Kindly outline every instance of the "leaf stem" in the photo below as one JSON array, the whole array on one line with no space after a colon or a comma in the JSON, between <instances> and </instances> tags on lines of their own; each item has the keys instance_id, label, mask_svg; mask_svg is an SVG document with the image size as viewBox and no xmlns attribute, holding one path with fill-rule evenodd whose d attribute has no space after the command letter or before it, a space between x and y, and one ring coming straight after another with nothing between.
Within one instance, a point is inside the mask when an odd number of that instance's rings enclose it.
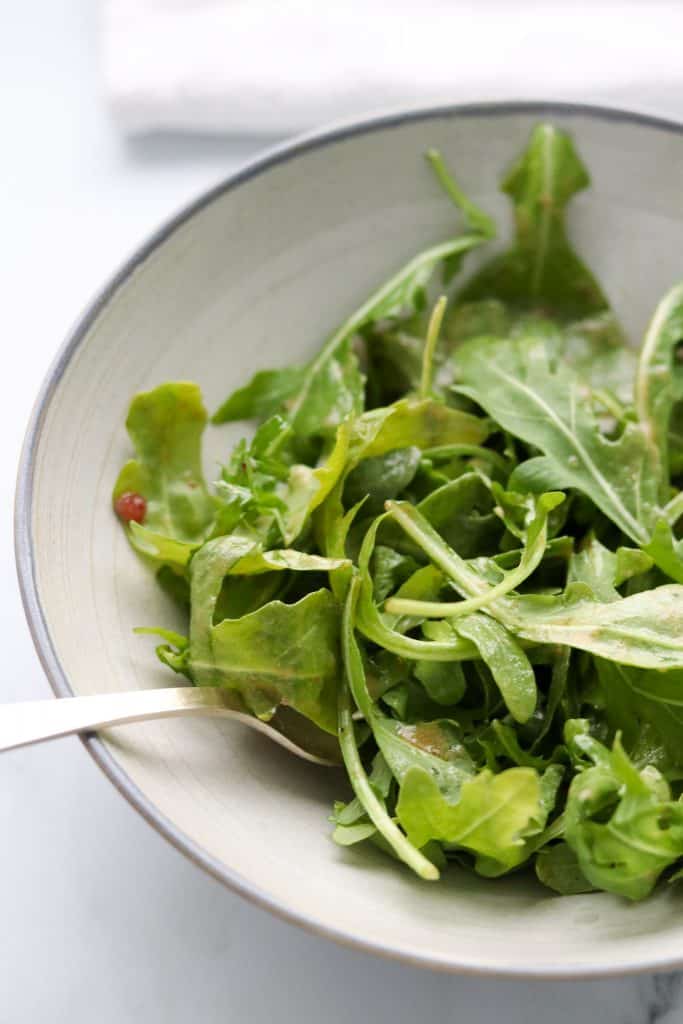
<instances>
[{"instance_id":1,"label":"leaf stem","mask_svg":"<svg viewBox=\"0 0 683 1024\"><path fill-rule=\"evenodd\" d=\"M348 776L355 794L378 831L389 844L399 858L416 872L418 876L426 880L438 880L439 871L407 838L393 821L373 790L371 786L360 757L355 737L350 696L350 690L361 699L363 706L368 704L367 688L364 684L362 660L354 635L355 608L358 599L360 580L355 576L350 585L344 610L342 629L342 651L345 669L345 677L339 691L338 720L339 742ZM371 713L372 709L369 705L364 710Z\"/></svg>"},{"instance_id":2,"label":"leaf stem","mask_svg":"<svg viewBox=\"0 0 683 1024\"><path fill-rule=\"evenodd\" d=\"M430 148L426 154L426 158L434 172L439 183L445 192L453 202L463 213L470 229L480 232L485 238L492 239L496 234L496 227L493 219L471 202L463 192L449 171L441 154L436 148Z\"/></svg>"},{"instance_id":3,"label":"leaf stem","mask_svg":"<svg viewBox=\"0 0 683 1024\"><path fill-rule=\"evenodd\" d=\"M421 399L429 398L431 394L433 373L433 359L447 303L446 295L442 295L436 303L429 320L422 362L422 368L419 395Z\"/></svg>"}]
</instances>

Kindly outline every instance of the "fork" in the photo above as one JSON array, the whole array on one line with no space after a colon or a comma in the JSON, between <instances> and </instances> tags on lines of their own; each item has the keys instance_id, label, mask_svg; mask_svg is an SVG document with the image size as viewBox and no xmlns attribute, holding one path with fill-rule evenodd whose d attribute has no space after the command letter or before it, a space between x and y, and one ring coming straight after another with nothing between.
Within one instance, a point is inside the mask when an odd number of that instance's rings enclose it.
<instances>
[{"instance_id":1,"label":"fork","mask_svg":"<svg viewBox=\"0 0 683 1024\"><path fill-rule=\"evenodd\" d=\"M186 686L22 702L0 705L0 752L72 734L85 733L123 724L168 717L205 715L231 718L261 733L298 757L319 765L334 766L336 762L306 751L272 725L235 708L233 695L224 688Z\"/></svg>"}]
</instances>

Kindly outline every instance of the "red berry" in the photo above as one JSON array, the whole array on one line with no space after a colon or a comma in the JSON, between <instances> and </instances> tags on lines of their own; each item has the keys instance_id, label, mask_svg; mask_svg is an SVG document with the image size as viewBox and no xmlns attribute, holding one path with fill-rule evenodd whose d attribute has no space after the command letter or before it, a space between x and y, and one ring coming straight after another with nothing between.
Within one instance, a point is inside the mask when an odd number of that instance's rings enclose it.
<instances>
[{"instance_id":1,"label":"red berry","mask_svg":"<svg viewBox=\"0 0 683 1024\"><path fill-rule=\"evenodd\" d=\"M125 492L118 497L115 502L115 510L120 519L126 522L134 521L141 525L144 521L146 516L147 506L147 502L140 494L133 492Z\"/></svg>"}]
</instances>

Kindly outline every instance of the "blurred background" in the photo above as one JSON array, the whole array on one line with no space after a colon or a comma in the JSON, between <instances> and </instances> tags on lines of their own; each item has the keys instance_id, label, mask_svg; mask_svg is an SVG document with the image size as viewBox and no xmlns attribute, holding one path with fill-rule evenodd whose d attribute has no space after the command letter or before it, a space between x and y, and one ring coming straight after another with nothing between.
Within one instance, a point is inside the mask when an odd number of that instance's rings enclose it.
<instances>
[{"instance_id":1,"label":"blurred background","mask_svg":"<svg viewBox=\"0 0 683 1024\"><path fill-rule=\"evenodd\" d=\"M615 105L683 120L683 3L613 0L585 4L556 0L463 3L350 0L343 4L249 0L4 0L0 5L0 266L4 383L0 412L0 619L3 629L2 700L41 698L49 694L21 612L11 546L14 478L21 442L35 393L67 330L91 296L150 231L183 204L279 140L333 121L398 107L498 99L563 99ZM435 975L354 953L303 933L246 904L181 858L128 807L74 739L3 756L0 792L1 863L0 1024L160 1022L265 1020L343 1022L353 1014L382 1024L423 1018L483 1024L504 1016L508 1024L597 1020L610 1024L683 1021L679 975L575 984L500 982Z\"/></svg>"}]
</instances>

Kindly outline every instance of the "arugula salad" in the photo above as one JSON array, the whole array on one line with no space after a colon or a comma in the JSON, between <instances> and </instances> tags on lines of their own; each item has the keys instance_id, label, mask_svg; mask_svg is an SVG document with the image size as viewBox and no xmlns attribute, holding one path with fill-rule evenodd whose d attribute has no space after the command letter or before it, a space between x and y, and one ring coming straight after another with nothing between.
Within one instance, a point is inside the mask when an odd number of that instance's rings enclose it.
<instances>
[{"instance_id":1,"label":"arugula salad","mask_svg":"<svg viewBox=\"0 0 683 1024\"><path fill-rule=\"evenodd\" d=\"M344 846L370 842L432 881L453 861L490 879L525 868L558 894L605 890L636 901L647 896L663 874L671 882L683 869L683 284L670 289L655 310L639 351L629 344L604 292L568 239L565 208L590 179L569 135L541 123L501 182L514 214L514 242L487 255L496 227L463 193L437 151L426 158L449 200L443 242L419 253L369 296L308 363L258 372L215 411L210 422L257 421L255 433L235 446L209 488L202 473L201 444L208 417L196 384L172 381L133 398L126 425L137 456L123 467L114 489L114 506L131 542L187 617L187 636L160 629L159 659L195 684L229 688L238 708L270 723L302 747L345 767L331 819L333 839Z\"/></svg>"}]
</instances>

